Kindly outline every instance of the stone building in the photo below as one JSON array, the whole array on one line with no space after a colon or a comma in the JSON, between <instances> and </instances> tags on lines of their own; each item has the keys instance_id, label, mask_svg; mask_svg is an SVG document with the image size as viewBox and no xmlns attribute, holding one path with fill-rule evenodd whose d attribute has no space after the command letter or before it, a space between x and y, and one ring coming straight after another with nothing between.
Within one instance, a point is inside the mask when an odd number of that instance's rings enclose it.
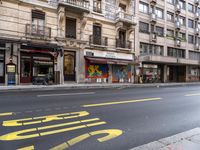
<instances>
[{"instance_id":1,"label":"stone building","mask_svg":"<svg viewBox=\"0 0 200 150\"><path fill-rule=\"evenodd\" d=\"M142 76L143 74L144 82L151 82L152 76L157 76L159 82L177 82L200 81L200 57L199 48L200 40L199 34L200 24L199 20L200 8L200 0L137 0L136 3L136 16L138 16L138 26L136 26L136 35L138 35L138 38L136 38L136 55L139 56L139 61L142 63L136 69L140 69Z\"/></svg>"},{"instance_id":2,"label":"stone building","mask_svg":"<svg viewBox=\"0 0 200 150\"><path fill-rule=\"evenodd\" d=\"M135 49L135 32L134 32L136 24L134 13L134 1L128 0L96 0L94 1L70 0L2 0L0 6L0 84L8 84L7 64L11 63L17 66L15 76L16 84L31 84L37 76L52 75L54 83L63 83L69 81L80 83L85 82L105 82L109 83L126 82L133 82L132 76L133 68L133 61Z\"/></svg>"}]
</instances>

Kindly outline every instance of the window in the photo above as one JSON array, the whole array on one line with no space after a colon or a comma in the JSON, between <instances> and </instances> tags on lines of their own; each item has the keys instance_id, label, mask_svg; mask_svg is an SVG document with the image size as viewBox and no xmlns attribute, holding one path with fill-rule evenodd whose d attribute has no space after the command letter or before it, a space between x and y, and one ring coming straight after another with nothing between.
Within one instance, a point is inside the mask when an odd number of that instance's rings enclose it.
<instances>
[{"instance_id":1,"label":"window","mask_svg":"<svg viewBox=\"0 0 200 150\"><path fill-rule=\"evenodd\" d=\"M196 60L200 60L200 53L198 52L189 51L189 59Z\"/></svg>"},{"instance_id":2,"label":"window","mask_svg":"<svg viewBox=\"0 0 200 150\"><path fill-rule=\"evenodd\" d=\"M102 30L101 32L102 28L101 30L101 25L99 24L94 24L93 27L93 44L101 45L101 38Z\"/></svg>"},{"instance_id":3,"label":"window","mask_svg":"<svg viewBox=\"0 0 200 150\"><path fill-rule=\"evenodd\" d=\"M188 35L188 43L193 44L194 42L194 36L192 35Z\"/></svg>"},{"instance_id":4,"label":"window","mask_svg":"<svg viewBox=\"0 0 200 150\"><path fill-rule=\"evenodd\" d=\"M163 46L150 44L144 43L140 43L140 53L141 55L144 54L158 55L163 56Z\"/></svg>"},{"instance_id":5,"label":"window","mask_svg":"<svg viewBox=\"0 0 200 150\"><path fill-rule=\"evenodd\" d=\"M181 25L185 26L186 24L186 18L181 16L180 15L179 20L181 24Z\"/></svg>"},{"instance_id":6,"label":"window","mask_svg":"<svg viewBox=\"0 0 200 150\"><path fill-rule=\"evenodd\" d=\"M66 18L66 36L67 38L71 38L76 39L76 19L70 18Z\"/></svg>"},{"instance_id":7,"label":"window","mask_svg":"<svg viewBox=\"0 0 200 150\"><path fill-rule=\"evenodd\" d=\"M174 31L170 29L167 29L167 36L170 37L174 37Z\"/></svg>"},{"instance_id":8,"label":"window","mask_svg":"<svg viewBox=\"0 0 200 150\"><path fill-rule=\"evenodd\" d=\"M149 10L149 8L148 4L141 2L139 4L139 11L144 13L148 14Z\"/></svg>"},{"instance_id":9,"label":"window","mask_svg":"<svg viewBox=\"0 0 200 150\"><path fill-rule=\"evenodd\" d=\"M185 58L185 50L173 48L172 47L168 47L167 50L167 55L171 57L184 58Z\"/></svg>"},{"instance_id":10,"label":"window","mask_svg":"<svg viewBox=\"0 0 200 150\"><path fill-rule=\"evenodd\" d=\"M139 23L139 31L145 33L149 33L149 24L148 23L140 22Z\"/></svg>"},{"instance_id":11,"label":"window","mask_svg":"<svg viewBox=\"0 0 200 150\"><path fill-rule=\"evenodd\" d=\"M186 4L185 1L181 0L179 0L179 3L182 9L185 9L186 8Z\"/></svg>"},{"instance_id":12,"label":"window","mask_svg":"<svg viewBox=\"0 0 200 150\"><path fill-rule=\"evenodd\" d=\"M167 21L174 22L174 14L170 12L167 12Z\"/></svg>"},{"instance_id":13,"label":"window","mask_svg":"<svg viewBox=\"0 0 200 150\"><path fill-rule=\"evenodd\" d=\"M175 0L167 0L167 2L171 4L175 4Z\"/></svg>"},{"instance_id":14,"label":"window","mask_svg":"<svg viewBox=\"0 0 200 150\"><path fill-rule=\"evenodd\" d=\"M41 11L36 10L32 10L32 26L31 31L32 29L31 33L35 35L43 36L45 33L45 26L44 28L45 24L45 13Z\"/></svg>"},{"instance_id":15,"label":"window","mask_svg":"<svg viewBox=\"0 0 200 150\"><path fill-rule=\"evenodd\" d=\"M158 8L156 8L155 12L157 15L157 17L163 19L164 18L164 14L162 9Z\"/></svg>"},{"instance_id":16,"label":"window","mask_svg":"<svg viewBox=\"0 0 200 150\"><path fill-rule=\"evenodd\" d=\"M186 33L181 32L180 31L179 36L182 40L186 40Z\"/></svg>"},{"instance_id":17,"label":"window","mask_svg":"<svg viewBox=\"0 0 200 150\"><path fill-rule=\"evenodd\" d=\"M93 5L93 11L100 13L102 12L102 5L101 0L94 0Z\"/></svg>"},{"instance_id":18,"label":"window","mask_svg":"<svg viewBox=\"0 0 200 150\"><path fill-rule=\"evenodd\" d=\"M194 21L190 19L188 19L188 27L190 28L194 28Z\"/></svg>"},{"instance_id":19,"label":"window","mask_svg":"<svg viewBox=\"0 0 200 150\"><path fill-rule=\"evenodd\" d=\"M156 32L158 36L164 36L164 29L165 28L161 27L156 26Z\"/></svg>"},{"instance_id":20,"label":"window","mask_svg":"<svg viewBox=\"0 0 200 150\"><path fill-rule=\"evenodd\" d=\"M194 11L194 6L192 4L188 3L188 11L193 13Z\"/></svg>"}]
</instances>

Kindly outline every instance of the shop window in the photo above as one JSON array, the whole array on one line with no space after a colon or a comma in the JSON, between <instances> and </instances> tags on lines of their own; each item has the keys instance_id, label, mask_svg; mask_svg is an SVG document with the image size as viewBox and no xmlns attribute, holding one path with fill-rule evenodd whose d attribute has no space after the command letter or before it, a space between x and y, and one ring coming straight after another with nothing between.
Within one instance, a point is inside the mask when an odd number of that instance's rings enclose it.
<instances>
[{"instance_id":1,"label":"shop window","mask_svg":"<svg viewBox=\"0 0 200 150\"><path fill-rule=\"evenodd\" d=\"M66 18L66 36L67 38L71 38L76 39L76 19L70 18Z\"/></svg>"},{"instance_id":2,"label":"shop window","mask_svg":"<svg viewBox=\"0 0 200 150\"><path fill-rule=\"evenodd\" d=\"M1 78L5 77L4 76L4 54L0 52L0 78ZM1 79L0 79L0 83L1 83ZM2 80L3 80L4 79L2 79Z\"/></svg>"}]
</instances>

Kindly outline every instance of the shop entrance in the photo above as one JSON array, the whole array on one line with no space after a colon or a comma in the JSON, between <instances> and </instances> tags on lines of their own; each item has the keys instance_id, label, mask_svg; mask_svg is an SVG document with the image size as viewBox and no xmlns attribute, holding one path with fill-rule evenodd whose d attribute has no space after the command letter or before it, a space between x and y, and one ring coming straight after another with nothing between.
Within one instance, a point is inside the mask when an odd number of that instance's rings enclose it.
<instances>
[{"instance_id":1,"label":"shop entrance","mask_svg":"<svg viewBox=\"0 0 200 150\"><path fill-rule=\"evenodd\" d=\"M185 82L186 80L186 66L168 66L168 68L167 73L169 82Z\"/></svg>"},{"instance_id":2,"label":"shop entrance","mask_svg":"<svg viewBox=\"0 0 200 150\"><path fill-rule=\"evenodd\" d=\"M65 52L64 59L64 80L67 81L74 81L76 80L75 76L76 76L75 68L76 62L75 64L76 56L76 52L71 52L67 51L69 52Z\"/></svg>"},{"instance_id":3,"label":"shop entrance","mask_svg":"<svg viewBox=\"0 0 200 150\"><path fill-rule=\"evenodd\" d=\"M0 51L0 84L5 83L5 71L4 73L5 67L5 52L4 51Z\"/></svg>"},{"instance_id":4,"label":"shop entrance","mask_svg":"<svg viewBox=\"0 0 200 150\"><path fill-rule=\"evenodd\" d=\"M21 67L20 76L20 83L32 83L33 79L39 76L44 77L48 77L49 80L53 81L54 79L54 61L53 56L49 55L51 54L37 53L33 53L21 52L21 59L20 63Z\"/></svg>"}]
</instances>

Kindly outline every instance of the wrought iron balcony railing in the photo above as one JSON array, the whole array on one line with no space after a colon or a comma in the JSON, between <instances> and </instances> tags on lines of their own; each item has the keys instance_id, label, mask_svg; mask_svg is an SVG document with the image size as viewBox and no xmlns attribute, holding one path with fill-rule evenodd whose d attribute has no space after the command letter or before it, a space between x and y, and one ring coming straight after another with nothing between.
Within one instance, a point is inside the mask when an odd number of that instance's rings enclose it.
<instances>
[{"instance_id":1,"label":"wrought iron balcony railing","mask_svg":"<svg viewBox=\"0 0 200 150\"><path fill-rule=\"evenodd\" d=\"M134 16L134 15L121 11L119 11L116 15L116 21L120 20L125 21L131 22L135 23Z\"/></svg>"},{"instance_id":2,"label":"wrought iron balcony railing","mask_svg":"<svg viewBox=\"0 0 200 150\"><path fill-rule=\"evenodd\" d=\"M81 8L89 10L89 1L85 0L59 0L59 2L63 4L70 5Z\"/></svg>"},{"instance_id":3,"label":"wrought iron balcony railing","mask_svg":"<svg viewBox=\"0 0 200 150\"><path fill-rule=\"evenodd\" d=\"M132 49L132 42L130 41L123 41L119 39L116 39L116 47L118 48L131 49Z\"/></svg>"},{"instance_id":4,"label":"wrought iron balcony railing","mask_svg":"<svg viewBox=\"0 0 200 150\"><path fill-rule=\"evenodd\" d=\"M90 35L89 38L89 43L91 44L103 46L108 46L108 39L109 38L105 37L98 38L92 35Z\"/></svg>"},{"instance_id":5,"label":"wrought iron balcony railing","mask_svg":"<svg viewBox=\"0 0 200 150\"><path fill-rule=\"evenodd\" d=\"M26 35L28 36L32 36L46 38L51 38L51 28L45 26L41 26L34 24L26 24Z\"/></svg>"}]
</instances>

